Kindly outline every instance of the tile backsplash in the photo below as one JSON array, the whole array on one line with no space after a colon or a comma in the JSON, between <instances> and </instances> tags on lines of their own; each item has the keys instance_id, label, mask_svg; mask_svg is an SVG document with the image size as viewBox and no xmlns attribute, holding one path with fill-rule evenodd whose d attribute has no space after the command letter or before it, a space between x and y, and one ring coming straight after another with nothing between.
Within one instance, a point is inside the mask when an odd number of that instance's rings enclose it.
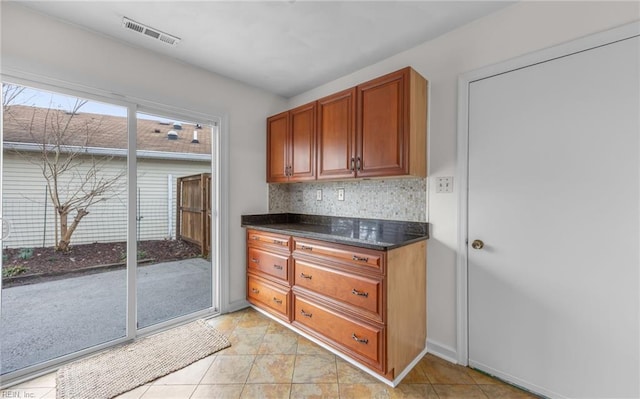
<instances>
[{"instance_id":1,"label":"tile backsplash","mask_svg":"<svg viewBox=\"0 0 640 399\"><path fill-rule=\"evenodd\" d=\"M269 213L280 213L284 212L334 216L340 216L422 222L426 222L427 196L427 178L403 178L402 179L368 180L359 179L351 181L278 184L269 184ZM338 189L344 189L344 201L338 201ZM322 200L317 200L317 190L322 190Z\"/></svg>"}]
</instances>

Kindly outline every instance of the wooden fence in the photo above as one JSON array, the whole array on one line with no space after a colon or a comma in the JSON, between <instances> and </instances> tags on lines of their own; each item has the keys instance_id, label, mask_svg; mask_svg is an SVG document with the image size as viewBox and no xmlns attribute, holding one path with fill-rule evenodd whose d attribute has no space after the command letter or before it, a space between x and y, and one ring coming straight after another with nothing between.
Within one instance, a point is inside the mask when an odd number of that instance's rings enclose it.
<instances>
[{"instance_id":1,"label":"wooden fence","mask_svg":"<svg viewBox=\"0 0 640 399\"><path fill-rule=\"evenodd\" d=\"M177 179L177 188L176 237L196 244L200 246L203 257L207 257L210 251L211 241L211 173L203 173L201 174L182 177Z\"/></svg>"}]
</instances>

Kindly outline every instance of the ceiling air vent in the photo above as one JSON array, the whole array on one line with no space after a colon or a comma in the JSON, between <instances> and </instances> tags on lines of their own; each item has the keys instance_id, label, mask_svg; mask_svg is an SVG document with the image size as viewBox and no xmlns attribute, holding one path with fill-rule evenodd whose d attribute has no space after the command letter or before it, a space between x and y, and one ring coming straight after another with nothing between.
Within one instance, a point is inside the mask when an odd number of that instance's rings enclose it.
<instances>
[{"instance_id":1,"label":"ceiling air vent","mask_svg":"<svg viewBox=\"0 0 640 399\"><path fill-rule=\"evenodd\" d=\"M132 20L123 16L122 25L125 29L128 29L138 33L143 34L149 37L174 46L178 44L181 39L177 37L163 32L145 25Z\"/></svg>"}]
</instances>

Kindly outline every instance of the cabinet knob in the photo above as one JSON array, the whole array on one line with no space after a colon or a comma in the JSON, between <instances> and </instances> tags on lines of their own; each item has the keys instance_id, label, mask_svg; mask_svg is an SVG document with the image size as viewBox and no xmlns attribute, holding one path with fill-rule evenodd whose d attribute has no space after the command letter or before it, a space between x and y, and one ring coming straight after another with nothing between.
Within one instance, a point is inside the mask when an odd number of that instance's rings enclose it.
<instances>
[{"instance_id":1,"label":"cabinet knob","mask_svg":"<svg viewBox=\"0 0 640 399\"><path fill-rule=\"evenodd\" d=\"M360 291L354 288L353 290L352 288L352 294L363 297L368 298L368 292L366 292Z\"/></svg>"},{"instance_id":2,"label":"cabinet knob","mask_svg":"<svg viewBox=\"0 0 640 399\"><path fill-rule=\"evenodd\" d=\"M362 257L355 255L353 255L352 260L357 261L364 262L368 262L369 257Z\"/></svg>"},{"instance_id":3,"label":"cabinet knob","mask_svg":"<svg viewBox=\"0 0 640 399\"><path fill-rule=\"evenodd\" d=\"M476 240L473 241L471 245L472 247L473 248L479 250L483 248L484 246L484 242L481 240L476 239Z\"/></svg>"},{"instance_id":4,"label":"cabinet knob","mask_svg":"<svg viewBox=\"0 0 640 399\"><path fill-rule=\"evenodd\" d=\"M368 344L368 339L364 338L360 338L354 333L353 332L352 337L356 342L364 344Z\"/></svg>"}]
</instances>

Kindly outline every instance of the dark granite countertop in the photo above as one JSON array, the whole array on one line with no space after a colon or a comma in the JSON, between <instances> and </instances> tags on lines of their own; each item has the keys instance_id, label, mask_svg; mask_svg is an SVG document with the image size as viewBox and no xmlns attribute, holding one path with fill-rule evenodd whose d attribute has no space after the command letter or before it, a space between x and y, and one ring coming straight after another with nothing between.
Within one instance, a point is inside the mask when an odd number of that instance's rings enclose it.
<instances>
[{"instance_id":1,"label":"dark granite countertop","mask_svg":"<svg viewBox=\"0 0 640 399\"><path fill-rule=\"evenodd\" d=\"M244 227L307 238L320 240L378 250L387 250L410 244L419 241L429 239L428 223L398 221L340 217L283 213L276 214L242 215L240 224Z\"/></svg>"}]
</instances>

